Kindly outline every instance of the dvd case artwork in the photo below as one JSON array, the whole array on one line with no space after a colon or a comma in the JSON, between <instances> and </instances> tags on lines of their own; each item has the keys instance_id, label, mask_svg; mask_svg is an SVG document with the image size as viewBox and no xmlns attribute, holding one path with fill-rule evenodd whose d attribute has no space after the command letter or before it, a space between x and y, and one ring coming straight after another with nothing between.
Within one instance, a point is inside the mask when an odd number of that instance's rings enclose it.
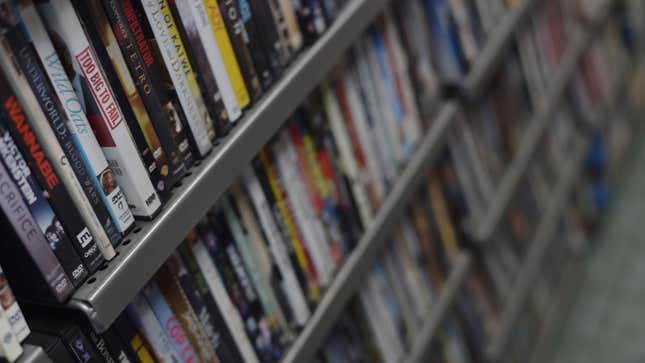
<instances>
[{"instance_id":1,"label":"dvd case artwork","mask_svg":"<svg viewBox=\"0 0 645 363\"><path fill-rule=\"evenodd\" d=\"M124 341L120 338L115 329L113 325L100 335L104 340L106 344L105 345L111 357L115 363L122 363L126 362L129 363L137 359L136 355Z\"/></svg>"},{"instance_id":2,"label":"dvd case artwork","mask_svg":"<svg viewBox=\"0 0 645 363\"><path fill-rule=\"evenodd\" d=\"M213 122L208 113L191 66L167 2L160 3L154 0L146 0L141 3L157 42L159 50L162 56L186 118L189 128L188 135L199 157L203 157L212 150L212 143L215 137Z\"/></svg>"},{"instance_id":3,"label":"dvd case artwork","mask_svg":"<svg viewBox=\"0 0 645 363\"><path fill-rule=\"evenodd\" d=\"M191 250L188 242L184 242L179 246L178 251L185 266L189 273L185 275L180 275L181 279L186 279L188 284L192 285L189 280L193 281L197 290L191 288L192 292L187 292L190 301L211 343L215 350L220 361L225 362L233 362L242 361L242 356L225 320L223 314L211 292L208 282ZM198 237L197 232L191 231L185 240L195 241ZM195 307L200 305L200 299L204 308Z\"/></svg>"},{"instance_id":4,"label":"dvd case artwork","mask_svg":"<svg viewBox=\"0 0 645 363\"><path fill-rule=\"evenodd\" d=\"M4 34L13 51L13 55L20 66L25 77L29 83L35 96L51 127L57 140L83 189L93 209L95 214L113 246L120 244L122 236L97 187L98 183L95 176L89 171L79 150L67 126L70 122L63 113L60 103L39 62L37 56L20 31L17 29Z\"/></svg>"},{"instance_id":5,"label":"dvd case artwork","mask_svg":"<svg viewBox=\"0 0 645 363\"><path fill-rule=\"evenodd\" d=\"M150 219L161 209L161 201L152 184L134 143L123 112L114 92L112 85L105 72L106 63L102 65L89 41L70 0L52 0L38 3L38 10L50 34L52 41L68 67L69 77L73 84L78 84L77 93L97 113L86 111L88 119L119 184L124 191L132 212L135 216Z\"/></svg>"},{"instance_id":6,"label":"dvd case artwork","mask_svg":"<svg viewBox=\"0 0 645 363\"><path fill-rule=\"evenodd\" d=\"M37 280L44 281L53 297L59 302L64 302L73 291L73 285L51 249L43 234L39 230L37 224L23 199L18 186L12 181L8 170L0 162L0 183L2 190L0 197L0 206L8 223L13 229L19 240L4 243L2 247L4 257L2 260L4 268L9 272L13 272L18 279L21 273L38 274L41 276L23 276L26 281ZM22 291L37 290L37 286L21 286L22 284L16 284ZM19 256L32 261L11 261ZM32 266L38 271L30 271ZM46 295L41 298L46 300Z\"/></svg>"},{"instance_id":7,"label":"dvd case artwork","mask_svg":"<svg viewBox=\"0 0 645 363\"><path fill-rule=\"evenodd\" d=\"M100 251L104 258L109 260L115 256L115 252L110 240L94 211L93 207L85 193L83 187L78 180L70 163L66 162L65 154L47 118L41 109L39 103L24 74L17 66L14 59L10 57L10 50L0 51L0 61L8 88L2 88L8 91L13 89L13 94L9 94L5 99L4 107L8 110L9 116L16 128L25 130L27 125L32 129L49 159L54 161L54 169L65 185L75 206L81 214L82 218L95 240Z\"/></svg>"},{"instance_id":8,"label":"dvd case artwork","mask_svg":"<svg viewBox=\"0 0 645 363\"><path fill-rule=\"evenodd\" d=\"M208 250L201 238L198 234L194 234L191 238L187 239L186 242L207 282L211 293L216 302L222 314L227 327L233 338L234 343L242 356L245 362L256 363L260 362L253 345L249 337L246 333L245 325L238 310L233 303L226 289L225 284L216 267L214 261L211 257Z\"/></svg>"},{"instance_id":9,"label":"dvd case artwork","mask_svg":"<svg viewBox=\"0 0 645 363\"><path fill-rule=\"evenodd\" d=\"M220 7L227 31L230 37L236 57L239 63L243 78L246 84L250 96L251 102L255 102L262 96L263 92L261 83L257 73L255 67L248 44L250 42L249 35L246 30L239 5L237 0L219 0Z\"/></svg>"},{"instance_id":10,"label":"dvd case artwork","mask_svg":"<svg viewBox=\"0 0 645 363\"><path fill-rule=\"evenodd\" d=\"M285 315L280 305L280 301L274 292L274 288L279 290L279 285L272 280L272 268L274 267L262 240L256 221L251 222L256 229L253 233L253 237L247 231L234 200L231 195L227 195L221 202L220 210L219 212L226 223L252 283L256 290L263 308L270 320L270 326L274 329L281 329L284 334L282 341L288 339L291 334L290 329L287 324ZM250 207L247 203L244 207L248 208ZM256 238L256 241L251 241L251 238ZM258 247L259 251L254 249Z\"/></svg>"},{"instance_id":11,"label":"dvd case artwork","mask_svg":"<svg viewBox=\"0 0 645 363\"><path fill-rule=\"evenodd\" d=\"M133 324L128 317L126 311L123 311L115 321L112 327L125 346L130 352L131 357L133 357L132 361L142 363L154 363L155 361L146 341L144 341L144 337L138 332Z\"/></svg>"},{"instance_id":12,"label":"dvd case artwork","mask_svg":"<svg viewBox=\"0 0 645 363\"><path fill-rule=\"evenodd\" d=\"M182 356L176 352L170 340L160 322L156 317L150 305L143 294L140 292L126 308L126 313L140 333L144 336L149 343L153 354L156 360L162 362L182 362Z\"/></svg>"},{"instance_id":13,"label":"dvd case artwork","mask_svg":"<svg viewBox=\"0 0 645 363\"><path fill-rule=\"evenodd\" d=\"M223 19L218 0L203 0L205 10L211 25L211 30L214 35L216 41L223 60L224 65L235 94L239 107L243 110L249 106L251 100L247 86L242 75L240 65L234 51L230 36L226 28L224 19Z\"/></svg>"},{"instance_id":14,"label":"dvd case artwork","mask_svg":"<svg viewBox=\"0 0 645 363\"><path fill-rule=\"evenodd\" d=\"M141 4L130 1L103 0L105 12L130 69L131 74L137 85L147 110L155 124L155 128L163 143L165 152L171 162L173 179L169 182L173 185L186 171L194 161L187 135L185 115L167 69L160 54L160 50L150 25L146 19Z\"/></svg>"},{"instance_id":15,"label":"dvd case artwork","mask_svg":"<svg viewBox=\"0 0 645 363\"><path fill-rule=\"evenodd\" d=\"M178 277L179 269L183 267L179 258L174 254L160 269L156 275L156 280L170 308L176 315L178 322L184 329L185 337L190 343L194 349L195 354L194 358L202 362L208 362L216 360L216 354L189 301L187 296L187 292L183 287ZM186 357L187 361L193 359Z\"/></svg>"},{"instance_id":16,"label":"dvd case artwork","mask_svg":"<svg viewBox=\"0 0 645 363\"><path fill-rule=\"evenodd\" d=\"M251 56L254 68L263 90L268 90L275 80L273 71L267 53L264 48L263 37L259 32L257 15L251 7L249 0L238 0L240 12L240 17L244 25L246 35L244 40Z\"/></svg>"},{"instance_id":17,"label":"dvd case artwork","mask_svg":"<svg viewBox=\"0 0 645 363\"><path fill-rule=\"evenodd\" d=\"M204 2L200 0L190 0L188 1L174 1L173 5L181 20L192 50L193 57L197 62L201 62L200 66L201 77L206 86L210 86L208 90L209 98L223 103L229 122L224 125L224 133L230 130L231 124L242 116L242 108L238 101L232 82L225 65L223 56L215 36Z\"/></svg>"},{"instance_id":18,"label":"dvd case artwork","mask_svg":"<svg viewBox=\"0 0 645 363\"><path fill-rule=\"evenodd\" d=\"M300 28L299 21L293 1L289 0L278 0L279 8L284 18L289 47L292 53L296 53L300 51L304 45L303 35Z\"/></svg>"},{"instance_id":19,"label":"dvd case artwork","mask_svg":"<svg viewBox=\"0 0 645 363\"><path fill-rule=\"evenodd\" d=\"M123 55L100 2L96 0L79 2L73 1L80 20L92 18L92 22L85 23L84 28L89 41L93 45L97 55L115 92L115 96L124 114L130 133L154 187L160 197L165 198L169 190L168 183L170 168L166 154L161 145L160 140L133 79L130 74Z\"/></svg>"},{"instance_id":20,"label":"dvd case artwork","mask_svg":"<svg viewBox=\"0 0 645 363\"><path fill-rule=\"evenodd\" d=\"M5 275L0 265L0 309L4 310L12 330L19 342L23 342L31 332L30 328L16 299Z\"/></svg>"},{"instance_id":21,"label":"dvd case artwork","mask_svg":"<svg viewBox=\"0 0 645 363\"><path fill-rule=\"evenodd\" d=\"M430 27L432 38L432 47L436 65L439 71L442 83L448 85L457 84L463 78L466 66L462 50L459 46L454 21L450 12L448 0L441 0L437 1L424 1L426 17Z\"/></svg>"},{"instance_id":22,"label":"dvd case artwork","mask_svg":"<svg viewBox=\"0 0 645 363\"><path fill-rule=\"evenodd\" d=\"M321 6L316 0L295 0L293 2L295 11L297 15L299 26L302 32L303 41L305 45L310 45L314 43L324 31L327 26Z\"/></svg>"},{"instance_id":23,"label":"dvd case artwork","mask_svg":"<svg viewBox=\"0 0 645 363\"><path fill-rule=\"evenodd\" d=\"M142 292L154 314L161 325L166 335L169 339L171 345L177 354L181 357L181 361L200 361L196 353L195 348L187 337L184 329L178 319L176 314L171 308L163 294L161 289L157 281L152 280L143 288Z\"/></svg>"},{"instance_id":24,"label":"dvd case artwork","mask_svg":"<svg viewBox=\"0 0 645 363\"><path fill-rule=\"evenodd\" d=\"M94 237L81 217L81 213L74 204L68 201L73 200L54 167L55 163L51 161L28 122L22 108L10 91L6 82L0 79L0 121L3 127L8 129L13 139L30 168L31 172L35 177L61 222L63 228L72 241L73 246L89 272L92 273L97 270L104 260L103 256Z\"/></svg>"},{"instance_id":25,"label":"dvd case artwork","mask_svg":"<svg viewBox=\"0 0 645 363\"><path fill-rule=\"evenodd\" d=\"M261 362L278 362L284 353L284 349L281 345L282 338L281 332L270 320L262 306L255 288L243 265L242 259L233 241L229 230L220 217L211 214L208 218L209 223L199 225L198 229L202 235L203 242L217 268L225 287L232 302L237 308L243 321L247 323L246 332Z\"/></svg>"},{"instance_id":26,"label":"dvd case artwork","mask_svg":"<svg viewBox=\"0 0 645 363\"><path fill-rule=\"evenodd\" d=\"M14 182L19 186L23 200L28 207L41 232L45 237L51 249L58 259L66 273L76 287L82 284L89 275L88 271L77 254L69 238L65 232L60 221L49 204L42 190L37 184L28 166L10 135L4 127L0 124L0 157L4 166L10 172Z\"/></svg>"},{"instance_id":27,"label":"dvd case artwork","mask_svg":"<svg viewBox=\"0 0 645 363\"><path fill-rule=\"evenodd\" d=\"M75 362L75 358L65 345L61 338L52 335L39 332L32 332L26 342L28 344L42 348L44 352L52 361L59 362Z\"/></svg>"}]
</instances>

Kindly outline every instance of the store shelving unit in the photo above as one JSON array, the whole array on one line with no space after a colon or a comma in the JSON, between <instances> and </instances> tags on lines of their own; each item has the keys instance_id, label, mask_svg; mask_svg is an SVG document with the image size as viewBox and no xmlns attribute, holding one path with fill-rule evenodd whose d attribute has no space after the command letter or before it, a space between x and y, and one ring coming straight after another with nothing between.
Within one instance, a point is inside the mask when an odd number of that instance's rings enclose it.
<instances>
[{"instance_id":1,"label":"store shelving unit","mask_svg":"<svg viewBox=\"0 0 645 363\"><path fill-rule=\"evenodd\" d=\"M430 353L431 343L441 325L452 309L454 305L456 297L467 275L470 271L472 266L472 258L469 254L465 253L456 258L453 268L453 272L447 281L439 298L429 307L426 320L424 321L413 343L411 350L403 361L403 363L422 363L427 361Z\"/></svg>"},{"instance_id":2,"label":"store shelving unit","mask_svg":"<svg viewBox=\"0 0 645 363\"><path fill-rule=\"evenodd\" d=\"M519 315L540 271L541 264L550 246L554 241L554 234L569 202L569 195L581 172L588 143L580 139L575 146L573 156L563 165L561 178L557 183L533 238L530 242L528 253L512 289L512 295L508 297L502 313L500 333L493 338L486 351L486 357L489 362L497 362L504 349Z\"/></svg>"},{"instance_id":3,"label":"store shelving unit","mask_svg":"<svg viewBox=\"0 0 645 363\"><path fill-rule=\"evenodd\" d=\"M329 29L313 46L302 53L263 99L254 106L211 154L199 163L176 188L161 214L152 222L138 222L138 226L118 250L118 256L108 263L74 294L68 306L85 314L97 332L104 332L181 242L190 230L236 179L243 169L304 99L325 77L376 16L384 10L390 0L350 0ZM445 142L460 108L455 101L446 101L440 109L414 155L402 172L380 209L326 291L311 318L283 359L283 363L307 362L316 353L338 317L357 290L374 257L382 251L387 237L393 229ZM559 69L554 76L545 100L531 121L521 143L522 147L503 178L482 220L469 221L469 230L477 240L486 241L492 235L533 156L537 152L541 140L584 53L604 20L603 16L574 32ZM489 37L475 65L464 81L462 92L466 99L475 99L497 70L505 52L536 0L526 0L506 14ZM449 311L471 266L471 257L466 252L456 259L449 277L416 337L411 351L403 362L409 363L422 362L428 353L429 344ZM556 197L564 200L577 176L581 155L576 155L564 168L566 174L557 189L536 235L530 255L525 272L518 277L518 289L529 289L528 281L535 273L529 264L542 256L564 207ZM491 357L506 342L516 311L512 304L505 312L504 330L489 350ZM518 296L510 299L520 304L525 297Z\"/></svg>"},{"instance_id":4,"label":"store shelving unit","mask_svg":"<svg viewBox=\"0 0 645 363\"><path fill-rule=\"evenodd\" d=\"M532 118L519 144L521 146L504 175L481 219L468 221L467 226L472 237L477 241L484 243L491 239L496 230L533 158L540 148L545 133L564 97L565 92L573 77L583 56L588 49L591 42L606 22L609 8L614 0L608 0L600 16L596 16L590 23L574 30L558 70L554 75L552 83L546 94L545 98Z\"/></svg>"},{"instance_id":5,"label":"store shelving unit","mask_svg":"<svg viewBox=\"0 0 645 363\"><path fill-rule=\"evenodd\" d=\"M235 180L259 150L283 124L294 110L327 74L333 65L338 63L349 47L356 41L366 28L385 7L389 0L350 0L329 29L315 44L300 55L272 88L245 116L209 156L205 158L177 188L159 216L150 222L138 222L138 227L117 250L119 255L78 289L69 302L69 307L83 312L98 332L104 332L182 241L187 234Z\"/></svg>"},{"instance_id":6,"label":"store shelving unit","mask_svg":"<svg viewBox=\"0 0 645 363\"><path fill-rule=\"evenodd\" d=\"M52 361L41 347L40 347L27 344L23 346L23 353L17 361L16 363L53 363Z\"/></svg>"}]
</instances>

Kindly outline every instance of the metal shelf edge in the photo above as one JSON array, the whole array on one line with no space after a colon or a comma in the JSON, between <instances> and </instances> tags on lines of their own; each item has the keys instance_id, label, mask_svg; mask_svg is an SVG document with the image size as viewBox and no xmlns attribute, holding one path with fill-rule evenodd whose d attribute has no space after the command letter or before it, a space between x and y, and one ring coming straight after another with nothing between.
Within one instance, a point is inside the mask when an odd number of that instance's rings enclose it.
<instances>
[{"instance_id":1,"label":"metal shelf edge","mask_svg":"<svg viewBox=\"0 0 645 363\"><path fill-rule=\"evenodd\" d=\"M562 167L563 175L556 188L530 245L530 249L512 290L513 292L503 310L500 334L492 340L486 351L487 360L494 363L501 353L512 331L515 322L531 289L533 281L539 272L540 264L550 245L553 241L553 236L561 216L566 208L569 194L580 174L587 145L587 141L580 141L574 156Z\"/></svg>"},{"instance_id":2,"label":"metal shelf edge","mask_svg":"<svg viewBox=\"0 0 645 363\"><path fill-rule=\"evenodd\" d=\"M395 227L398 220L403 213L416 188L424 179L426 172L446 139L446 135L458 110L455 103L448 102L443 108L426 135L421 142L417 151L406 167L375 217L354 250L338 272L334 280L325 293L314 313L282 361L284 363L307 362L315 354L345 306L360 285L362 276L367 272L373 259L382 249L390 231Z\"/></svg>"},{"instance_id":3,"label":"metal shelf edge","mask_svg":"<svg viewBox=\"0 0 645 363\"><path fill-rule=\"evenodd\" d=\"M458 257L451 273L441 292L437 301L430 306L427 318L423 323L422 327L413 343L411 350L402 362L405 363L422 363L427 358L432 341L441 325L451 310L461 286L472 266L472 256L466 252L462 252Z\"/></svg>"},{"instance_id":4,"label":"metal shelf edge","mask_svg":"<svg viewBox=\"0 0 645 363\"><path fill-rule=\"evenodd\" d=\"M104 331L114 320L180 243L190 230L235 180L243 169L277 130L285 123L288 117L303 100L320 82L389 2L389 0L353 0L348 2L328 31L310 48L304 51L287 69L284 75L267 93L262 100L252 107L220 144L197 166L191 170L191 175L182 181L183 186L178 186L159 216L150 222L136 222L142 230L127 237L131 242L118 247L119 255L108 264L105 270L99 271L77 290L67 306L85 313L98 333Z\"/></svg>"}]
</instances>

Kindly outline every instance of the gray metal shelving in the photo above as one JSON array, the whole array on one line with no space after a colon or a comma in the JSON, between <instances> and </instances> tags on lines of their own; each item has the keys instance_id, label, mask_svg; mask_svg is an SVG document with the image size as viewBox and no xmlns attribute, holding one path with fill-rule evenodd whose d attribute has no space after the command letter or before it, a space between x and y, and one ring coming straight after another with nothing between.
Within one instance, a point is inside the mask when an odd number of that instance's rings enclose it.
<instances>
[{"instance_id":1,"label":"gray metal shelving","mask_svg":"<svg viewBox=\"0 0 645 363\"><path fill-rule=\"evenodd\" d=\"M417 334L410 351L402 363L422 363L427 361L430 355L431 343L437 332L453 307L456 298L464 281L472 266L472 257L467 253L462 253L455 261L452 272L440 293L439 297L434 303L430 305L426 320L424 321Z\"/></svg>"},{"instance_id":2,"label":"gray metal shelving","mask_svg":"<svg viewBox=\"0 0 645 363\"><path fill-rule=\"evenodd\" d=\"M27 344L23 345L23 350L24 350L22 354L16 362L17 363L52 363L52 361L41 347L40 347Z\"/></svg>"},{"instance_id":3,"label":"gray metal shelving","mask_svg":"<svg viewBox=\"0 0 645 363\"><path fill-rule=\"evenodd\" d=\"M347 303L356 292L362 281L362 277L369 269L373 260L383 248L387 238L404 212L419 185L426 177L426 173L446 139L446 135L458 112L458 106L449 101L443 108L427 134L423 138L416 153L403 171L374 219L355 248L341 268L331 284L305 327L299 335L282 362L287 363L308 362L317 351L338 317L344 310Z\"/></svg>"},{"instance_id":4,"label":"gray metal shelving","mask_svg":"<svg viewBox=\"0 0 645 363\"><path fill-rule=\"evenodd\" d=\"M588 142L579 140L574 150L573 156L563 165L560 179L555 187L533 239L531 240L528 254L512 289L512 293L509 297L502 313L500 333L493 338L486 351L486 356L489 362L496 362L507 343L515 323L534 284L533 283L539 274L542 261L554 239L555 232L568 203L570 194L581 172Z\"/></svg>"},{"instance_id":5,"label":"gray metal shelving","mask_svg":"<svg viewBox=\"0 0 645 363\"><path fill-rule=\"evenodd\" d=\"M478 219L469 220L467 226L474 239L481 242L486 242L492 237L504 214L535 154L540 150L541 142L549 125L561 102L565 99L564 94L573 77L584 54L589 47L593 38L606 22L609 13L605 11L593 21L574 30L560 65L554 76L544 101L531 119L527 128L519 144L521 146L501 180L485 213ZM613 0L608 0L606 4L611 4ZM602 9L608 9L608 5Z\"/></svg>"},{"instance_id":6,"label":"gray metal shelving","mask_svg":"<svg viewBox=\"0 0 645 363\"><path fill-rule=\"evenodd\" d=\"M351 0L345 6L328 31L310 48L303 52L286 71L283 76L262 99L253 107L214 151L200 163L173 193L160 215L151 222L138 222L139 228L117 250L119 255L78 289L67 305L84 313L97 331L103 333L181 242L190 230L235 180L243 169L270 138L283 124L294 110L326 75L333 65L337 64L346 51L358 38L366 28L385 7L390 0Z\"/></svg>"}]
</instances>

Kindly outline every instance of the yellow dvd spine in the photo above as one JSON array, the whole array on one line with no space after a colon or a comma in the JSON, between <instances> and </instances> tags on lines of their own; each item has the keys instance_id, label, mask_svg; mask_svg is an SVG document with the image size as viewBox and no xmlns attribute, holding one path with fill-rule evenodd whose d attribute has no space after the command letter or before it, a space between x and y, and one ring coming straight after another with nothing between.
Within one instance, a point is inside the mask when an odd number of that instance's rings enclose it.
<instances>
[{"instance_id":1,"label":"yellow dvd spine","mask_svg":"<svg viewBox=\"0 0 645 363\"><path fill-rule=\"evenodd\" d=\"M211 26L219 48L228 74L239 105L242 110L250 104L250 96L242 75L241 70L232 46L217 0L203 0Z\"/></svg>"},{"instance_id":2,"label":"yellow dvd spine","mask_svg":"<svg viewBox=\"0 0 645 363\"><path fill-rule=\"evenodd\" d=\"M213 121L207 110L195 73L193 69L177 26L167 0L158 0L161 11L170 37L175 47L183 71L189 84L190 90L198 106L208 132L208 136L211 141L215 140L216 134Z\"/></svg>"},{"instance_id":3,"label":"yellow dvd spine","mask_svg":"<svg viewBox=\"0 0 645 363\"><path fill-rule=\"evenodd\" d=\"M267 176L268 182L276 200L279 211L283 219L293 247L297 260L305 275L309 276L310 294L311 300L318 301L320 297L320 290L316 282L317 281L312 281L312 276L307 272L311 270L304 250L302 242L299 237L296 227L283 197L282 192L274 174L271 164L265 151L261 150L258 155Z\"/></svg>"},{"instance_id":4,"label":"yellow dvd spine","mask_svg":"<svg viewBox=\"0 0 645 363\"><path fill-rule=\"evenodd\" d=\"M457 236L448 211L447 205L441 186L440 181L436 176L432 176L428 184L430 194L431 204L434 216L435 216L440 236L445 248L446 253L451 261L458 255L459 251Z\"/></svg>"}]
</instances>

